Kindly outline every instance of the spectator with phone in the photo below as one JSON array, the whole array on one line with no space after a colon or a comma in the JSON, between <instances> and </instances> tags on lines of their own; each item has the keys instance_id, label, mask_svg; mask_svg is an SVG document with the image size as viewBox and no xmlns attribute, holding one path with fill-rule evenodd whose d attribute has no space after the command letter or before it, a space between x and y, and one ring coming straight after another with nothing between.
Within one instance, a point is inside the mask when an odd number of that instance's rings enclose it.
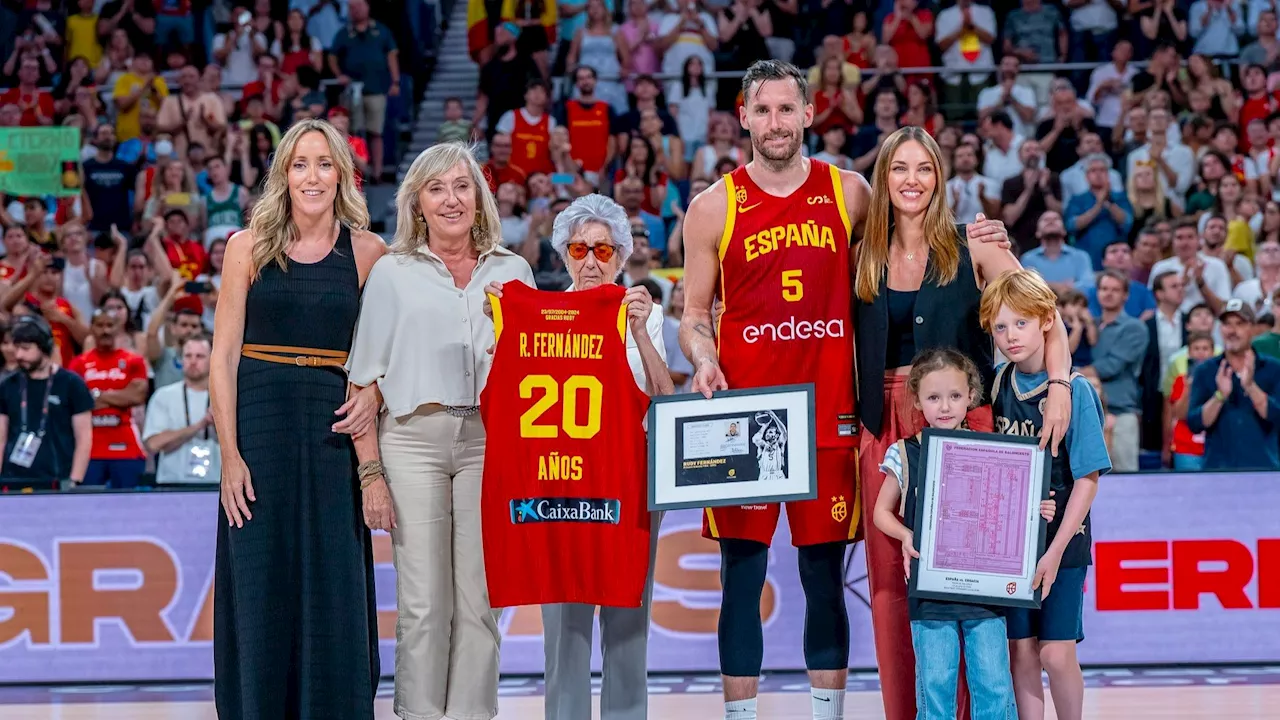
<instances>
[{"instance_id":1,"label":"spectator with phone","mask_svg":"<svg viewBox=\"0 0 1280 720\"><path fill-rule=\"evenodd\" d=\"M160 162L151 181L150 196L143 205L141 217L144 222L161 216L168 222L173 211L182 211L188 226L187 230L204 227L205 206L195 183L194 176L189 165L176 156ZM135 203L144 196L146 176L140 173Z\"/></svg>"},{"instance_id":2,"label":"spectator with phone","mask_svg":"<svg viewBox=\"0 0 1280 720\"><path fill-rule=\"evenodd\" d=\"M116 346L121 322L111 313L99 311L94 315L91 326L94 347L71 361L66 368L84 379L94 401L91 457L83 482L89 486L102 486L113 489L131 489L136 487L146 468L146 456L138 439L139 434L132 418L133 408L145 404L148 390L147 368L141 356Z\"/></svg>"},{"instance_id":3,"label":"spectator with phone","mask_svg":"<svg viewBox=\"0 0 1280 720\"><path fill-rule=\"evenodd\" d=\"M181 344L183 381L157 389L147 407L143 441L148 451L159 454L156 465L156 482L161 485L193 483L219 483L221 476L221 454L209 401L209 378L211 342L207 335L196 334Z\"/></svg>"},{"instance_id":4,"label":"spectator with phone","mask_svg":"<svg viewBox=\"0 0 1280 720\"><path fill-rule=\"evenodd\" d=\"M223 80L225 84L238 87L242 87L256 79L257 73L256 57L267 52L269 45L266 36L252 27L252 14L248 9L239 8L234 11L232 24L226 32L216 35L213 40L212 53L213 61L223 68Z\"/></svg>"},{"instance_id":5,"label":"spectator with phone","mask_svg":"<svg viewBox=\"0 0 1280 720\"><path fill-rule=\"evenodd\" d=\"M49 325L40 317L26 316L16 321L12 331L15 358L20 369L0 383L0 436L5 437L5 447L0 459L0 477L40 489L57 489L61 480L68 479L75 484L83 482L89 465L94 401L84 381L74 373L58 367L52 356L55 350L55 338Z\"/></svg>"}]
</instances>

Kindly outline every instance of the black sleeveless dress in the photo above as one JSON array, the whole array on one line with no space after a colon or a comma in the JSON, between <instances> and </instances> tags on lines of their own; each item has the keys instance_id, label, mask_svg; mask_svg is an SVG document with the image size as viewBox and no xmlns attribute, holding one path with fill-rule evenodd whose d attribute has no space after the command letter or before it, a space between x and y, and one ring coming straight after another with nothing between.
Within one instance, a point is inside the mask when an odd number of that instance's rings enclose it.
<instances>
[{"instance_id":1,"label":"black sleeveless dress","mask_svg":"<svg viewBox=\"0 0 1280 720\"><path fill-rule=\"evenodd\" d=\"M236 407L238 447L252 478L257 501L249 504L254 517L240 529L230 528L219 507L214 604L215 701L220 720L372 720L374 698L380 673L370 532L363 521L354 450L350 437L331 432L335 411L345 400L346 377L339 369L281 364L241 357L239 364ZM359 308L361 290L349 230L343 229L330 255L312 265L289 261L287 272L270 263L248 289L243 343L349 351Z\"/></svg>"}]
</instances>

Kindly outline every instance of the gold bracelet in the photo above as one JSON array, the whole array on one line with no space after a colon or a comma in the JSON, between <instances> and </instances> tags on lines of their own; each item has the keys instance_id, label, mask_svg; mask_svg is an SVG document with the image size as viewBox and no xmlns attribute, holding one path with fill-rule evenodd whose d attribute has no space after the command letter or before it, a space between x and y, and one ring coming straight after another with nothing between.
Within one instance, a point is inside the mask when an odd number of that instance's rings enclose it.
<instances>
[{"instance_id":1,"label":"gold bracelet","mask_svg":"<svg viewBox=\"0 0 1280 720\"><path fill-rule=\"evenodd\" d=\"M360 464L357 469L357 474L362 480L372 475L383 473L383 464L378 460L371 460Z\"/></svg>"},{"instance_id":2,"label":"gold bracelet","mask_svg":"<svg viewBox=\"0 0 1280 720\"><path fill-rule=\"evenodd\" d=\"M373 474L363 478L359 488L362 490L366 489L380 479L383 479L383 475L380 473Z\"/></svg>"}]
</instances>

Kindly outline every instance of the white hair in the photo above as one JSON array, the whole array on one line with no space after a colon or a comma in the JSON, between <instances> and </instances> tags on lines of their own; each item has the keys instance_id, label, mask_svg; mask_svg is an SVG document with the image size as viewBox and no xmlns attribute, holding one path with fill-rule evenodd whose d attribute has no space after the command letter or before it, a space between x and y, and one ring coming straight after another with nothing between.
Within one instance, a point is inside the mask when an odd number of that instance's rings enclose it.
<instances>
[{"instance_id":1,"label":"white hair","mask_svg":"<svg viewBox=\"0 0 1280 720\"><path fill-rule=\"evenodd\" d=\"M1087 156L1085 159L1084 168L1087 170L1089 166L1096 162L1101 162L1109 172L1113 166L1110 157L1103 153L1096 153Z\"/></svg>"},{"instance_id":2,"label":"white hair","mask_svg":"<svg viewBox=\"0 0 1280 720\"><path fill-rule=\"evenodd\" d=\"M598 223L607 227L620 259L620 264L624 265L634 249L631 233L631 226L625 210L617 203L608 197L598 194L589 194L574 201L557 216L554 222L551 241L554 249L564 259L568 245L573 237L588 223Z\"/></svg>"}]
</instances>

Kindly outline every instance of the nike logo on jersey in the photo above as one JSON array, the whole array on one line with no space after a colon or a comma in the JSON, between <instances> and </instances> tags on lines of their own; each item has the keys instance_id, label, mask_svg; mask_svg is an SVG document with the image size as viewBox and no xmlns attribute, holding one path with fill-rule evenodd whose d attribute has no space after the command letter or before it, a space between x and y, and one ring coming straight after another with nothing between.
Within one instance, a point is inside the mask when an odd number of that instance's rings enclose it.
<instances>
[{"instance_id":1,"label":"nike logo on jersey","mask_svg":"<svg viewBox=\"0 0 1280 720\"><path fill-rule=\"evenodd\" d=\"M762 201L748 206L739 204L738 211L741 215L742 214L746 213L762 204Z\"/></svg>"}]
</instances>

